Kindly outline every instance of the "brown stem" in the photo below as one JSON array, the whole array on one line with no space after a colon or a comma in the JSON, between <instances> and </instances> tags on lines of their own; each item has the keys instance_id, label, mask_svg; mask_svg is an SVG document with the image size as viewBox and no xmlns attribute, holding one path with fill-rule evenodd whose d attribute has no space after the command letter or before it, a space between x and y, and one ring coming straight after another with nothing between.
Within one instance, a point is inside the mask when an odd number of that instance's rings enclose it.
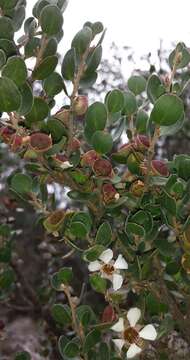
<instances>
[{"instance_id":1,"label":"brown stem","mask_svg":"<svg viewBox=\"0 0 190 360\"><path fill-rule=\"evenodd\" d=\"M149 189L148 188L150 179L151 163L152 160L154 155L155 150L155 146L159 136L159 127L156 126L155 129L154 134L151 140L150 147L148 151L147 167L147 171L145 179L144 193L145 192Z\"/></svg>"}]
</instances>

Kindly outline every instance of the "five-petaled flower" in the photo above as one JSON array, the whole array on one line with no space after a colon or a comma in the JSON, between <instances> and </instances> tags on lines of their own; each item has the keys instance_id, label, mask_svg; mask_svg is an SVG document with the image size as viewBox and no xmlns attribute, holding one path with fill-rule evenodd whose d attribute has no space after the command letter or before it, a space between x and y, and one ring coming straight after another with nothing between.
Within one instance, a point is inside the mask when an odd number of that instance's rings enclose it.
<instances>
[{"instance_id":1,"label":"five-petaled flower","mask_svg":"<svg viewBox=\"0 0 190 360\"><path fill-rule=\"evenodd\" d=\"M113 257L113 251L110 249L106 249L108 250L103 251L98 260L91 262L90 263L88 267L89 271L94 272L99 271L102 277L111 281L113 285L113 288L115 291L122 287L123 281L123 277L121 274L121 270L125 270L128 269L128 265L126 261L121 254L120 254L114 262Z\"/></svg>"},{"instance_id":2,"label":"five-petaled flower","mask_svg":"<svg viewBox=\"0 0 190 360\"><path fill-rule=\"evenodd\" d=\"M143 327L137 324L137 323L141 316L141 310L137 308L131 308L127 314L127 319L119 318L118 322L110 328L115 331L120 333L120 339L112 339L117 348L121 351L124 345L129 346L127 353L127 359L131 359L137 355L141 352L144 344L143 340L149 340L154 341L157 336L157 332L155 328L151 323Z\"/></svg>"}]
</instances>

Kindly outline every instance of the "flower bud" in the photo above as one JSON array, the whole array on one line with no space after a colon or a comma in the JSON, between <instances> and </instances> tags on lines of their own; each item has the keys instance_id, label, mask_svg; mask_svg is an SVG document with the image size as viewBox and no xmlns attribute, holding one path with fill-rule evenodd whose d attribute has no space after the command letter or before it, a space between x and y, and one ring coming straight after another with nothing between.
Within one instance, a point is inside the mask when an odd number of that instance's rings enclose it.
<instances>
[{"instance_id":1,"label":"flower bud","mask_svg":"<svg viewBox=\"0 0 190 360\"><path fill-rule=\"evenodd\" d=\"M75 136L71 141L70 145L69 143L69 148L71 152L74 152L78 150L79 149L80 149L81 142L80 144L80 142Z\"/></svg>"},{"instance_id":2,"label":"flower bud","mask_svg":"<svg viewBox=\"0 0 190 360\"><path fill-rule=\"evenodd\" d=\"M166 177L169 176L169 171L165 161L161 160L152 160L151 163L151 168L153 175L166 176Z\"/></svg>"},{"instance_id":3,"label":"flower bud","mask_svg":"<svg viewBox=\"0 0 190 360\"><path fill-rule=\"evenodd\" d=\"M2 127L0 130L0 136L2 139L4 143L9 144L11 140L12 136L15 132L12 128L8 127Z\"/></svg>"},{"instance_id":4,"label":"flower bud","mask_svg":"<svg viewBox=\"0 0 190 360\"><path fill-rule=\"evenodd\" d=\"M112 184L107 183L102 186L102 194L104 203L107 204L113 201L118 200L120 196L118 192L116 190Z\"/></svg>"},{"instance_id":5,"label":"flower bud","mask_svg":"<svg viewBox=\"0 0 190 360\"><path fill-rule=\"evenodd\" d=\"M140 152L135 152L130 154L127 159L127 165L129 170L132 174L139 175L141 174L141 163L144 159L144 155Z\"/></svg>"},{"instance_id":6,"label":"flower bud","mask_svg":"<svg viewBox=\"0 0 190 360\"><path fill-rule=\"evenodd\" d=\"M30 136L30 145L31 149L35 151L36 152L41 153L45 152L51 148L52 146L52 141L51 137L46 134L42 133L35 133Z\"/></svg>"},{"instance_id":7,"label":"flower bud","mask_svg":"<svg viewBox=\"0 0 190 360\"><path fill-rule=\"evenodd\" d=\"M52 213L44 220L43 224L45 228L48 232L53 232L58 231L62 224L65 216L65 214L64 210L60 209L61 210L57 210Z\"/></svg>"},{"instance_id":8,"label":"flower bud","mask_svg":"<svg viewBox=\"0 0 190 360\"><path fill-rule=\"evenodd\" d=\"M111 305L107 305L104 309L102 316L102 322L106 322L104 323L109 322L107 323L111 322L114 322L116 319L116 315L114 309Z\"/></svg>"},{"instance_id":9,"label":"flower bud","mask_svg":"<svg viewBox=\"0 0 190 360\"><path fill-rule=\"evenodd\" d=\"M87 96L81 95L77 96L74 100L73 107L73 109L76 114L76 115L80 116L85 114L88 108L88 100Z\"/></svg>"},{"instance_id":10,"label":"flower bud","mask_svg":"<svg viewBox=\"0 0 190 360\"><path fill-rule=\"evenodd\" d=\"M113 173L112 165L111 164L108 160L102 159L98 159L94 162L93 166L93 170L96 175L97 176L108 177L112 177Z\"/></svg>"},{"instance_id":11,"label":"flower bud","mask_svg":"<svg viewBox=\"0 0 190 360\"><path fill-rule=\"evenodd\" d=\"M141 180L137 180L131 184L130 191L134 196L139 197L143 194L144 190L144 184Z\"/></svg>"},{"instance_id":12,"label":"flower bud","mask_svg":"<svg viewBox=\"0 0 190 360\"><path fill-rule=\"evenodd\" d=\"M59 165L61 169L62 168L64 170L68 169L69 168L73 167L73 166L69 161L67 157L63 154L56 154L54 157L54 159L57 165Z\"/></svg>"},{"instance_id":13,"label":"flower bud","mask_svg":"<svg viewBox=\"0 0 190 360\"><path fill-rule=\"evenodd\" d=\"M68 127L69 126L70 116L70 109L62 108L55 114L55 118L56 118L61 121L64 125Z\"/></svg>"},{"instance_id":14,"label":"flower bud","mask_svg":"<svg viewBox=\"0 0 190 360\"><path fill-rule=\"evenodd\" d=\"M23 139L22 136L15 134L13 134L10 141L11 148L14 152L15 151L20 148L23 143Z\"/></svg>"},{"instance_id":15,"label":"flower bud","mask_svg":"<svg viewBox=\"0 0 190 360\"><path fill-rule=\"evenodd\" d=\"M143 152L147 150L150 146L150 142L148 136L144 135L137 135L134 139L134 145L135 149Z\"/></svg>"},{"instance_id":16,"label":"flower bud","mask_svg":"<svg viewBox=\"0 0 190 360\"><path fill-rule=\"evenodd\" d=\"M82 156L81 163L82 166L87 166L92 167L95 161L100 158L100 156L95 150L91 150L87 152Z\"/></svg>"}]
</instances>

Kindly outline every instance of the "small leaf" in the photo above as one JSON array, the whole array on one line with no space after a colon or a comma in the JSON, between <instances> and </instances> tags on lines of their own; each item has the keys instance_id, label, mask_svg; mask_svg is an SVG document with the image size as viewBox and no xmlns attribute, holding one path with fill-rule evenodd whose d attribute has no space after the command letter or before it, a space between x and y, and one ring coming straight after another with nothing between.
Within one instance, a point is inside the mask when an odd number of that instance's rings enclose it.
<instances>
[{"instance_id":1,"label":"small leaf","mask_svg":"<svg viewBox=\"0 0 190 360\"><path fill-rule=\"evenodd\" d=\"M136 120L136 124L135 122L137 133L142 134L146 134L147 130L148 118L149 120L148 114L143 110L139 110L137 113Z\"/></svg>"},{"instance_id":2,"label":"small leaf","mask_svg":"<svg viewBox=\"0 0 190 360\"><path fill-rule=\"evenodd\" d=\"M12 56L17 54L17 50L16 46L14 42L7 39L0 39L0 49L2 49L5 53L8 56L6 57Z\"/></svg>"},{"instance_id":3,"label":"small leaf","mask_svg":"<svg viewBox=\"0 0 190 360\"><path fill-rule=\"evenodd\" d=\"M33 105L33 93L31 88L27 82L26 83L19 87L19 89L21 96L21 105L17 111L20 115L24 115L28 114L31 110Z\"/></svg>"},{"instance_id":4,"label":"small leaf","mask_svg":"<svg viewBox=\"0 0 190 360\"><path fill-rule=\"evenodd\" d=\"M109 93L106 99L106 103L107 107L109 113L117 113L123 109L125 102L125 98L122 91L118 89L114 89Z\"/></svg>"},{"instance_id":5,"label":"small leaf","mask_svg":"<svg viewBox=\"0 0 190 360\"><path fill-rule=\"evenodd\" d=\"M86 227L83 223L78 221L75 221L71 223L70 229L69 229L72 234L73 235L77 237L82 239L82 238L86 237L87 233L88 233L88 229Z\"/></svg>"},{"instance_id":6,"label":"small leaf","mask_svg":"<svg viewBox=\"0 0 190 360\"><path fill-rule=\"evenodd\" d=\"M71 341L67 343L64 349L64 353L66 357L67 356L70 360L70 358L75 358L79 353L80 352L79 345L73 341Z\"/></svg>"},{"instance_id":7,"label":"small leaf","mask_svg":"<svg viewBox=\"0 0 190 360\"><path fill-rule=\"evenodd\" d=\"M84 344L84 352L87 353L88 353L90 349L91 351L91 347L92 349L99 341L100 343L101 336L101 332L99 330L95 329L93 330L87 334Z\"/></svg>"},{"instance_id":8,"label":"small leaf","mask_svg":"<svg viewBox=\"0 0 190 360\"><path fill-rule=\"evenodd\" d=\"M175 62L175 67L179 69L182 68L186 67L189 64L190 60L190 54L187 48L184 43L180 42L181 43L178 43L176 47L172 52L169 57L169 64L171 68L173 68ZM176 58L176 56L180 57L180 61L177 60ZM176 63L176 59L177 61Z\"/></svg>"},{"instance_id":9,"label":"small leaf","mask_svg":"<svg viewBox=\"0 0 190 360\"><path fill-rule=\"evenodd\" d=\"M15 359L16 360L31 360L31 357L29 353L25 351L21 352L20 352L16 354Z\"/></svg>"},{"instance_id":10,"label":"small leaf","mask_svg":"<svg viewBox=\"0 0 190 360\"><path fill-rule=\"evenodd\" d=\"M89 136L89 141L92 136L95 131L99 130L103 130L105 128L107 119L107 112L106 108L104 104L100 102L96 102L89 106L89 107L86 113L85 118L86 127L89 129L91 136Z\"/></svg>"},{"instance_id":11,"label":"small leaf","mask_svg":"<svg viewBox=\"0 0 190 360\"><path fill-rule=\"evenodd\" d=\"M73 277L73 275L72 268L67 267L65 268L61 268L58 272L58 278L60 282L67 285L68 284L72 281Z\"/></svg>"},{"instance_id":12,"label":"small leaf","mask_svg":"<svg viewBox=\"0 0 190 360\"><path fill-rule=\"evenodd\" d=\"M45 59L46 57L56 55L58 43L55 37L50 37L52 38L49 38L46 44L45 50L43 52L42 58Z\"/></svg>"},{"instance_id":13,"label":"small leaf","mask_svg":"<svg viewBox=\"0 0 190 360\"><path fill-rule=\"evenodd\" d=\"M145 237L145 232L143 227L142 226L135 223L129 222L127 222L125 229L126 233L128 233L128 232L134 235L140 236L141 237Z\"/></svg>"},{"instance_id":14,"label":"small leaf","mask_svg":"<svg viewBox=\"0 0 190 360\"><path fill-rule=\"evenodd\" d=\"M36 37L32 37L27 43L24 48L25 57L28 58L32 57L36 57L37 55L37 50L40 46L40 39Z\"/></svg>"},{"instance_id":15,"label":"small leaf","mask_svg":"<svg viewBox=\"0 0 190 360\"><path fill-rule=\"evenodd\" d=\"M146 88L146 81L144 77L142 76L131 76L128 81L128 86L129 90L133 92L136 95L138 95L142 93Z\"/></svg>"},{"instance_id":16,"label":"small leaf","mask_svg":"<svg viewBox=\"0 0 190 360\"><path fill-rule=\"evenodd\" d=\"M105 249L104 246L100 245L94 245L94 246L85 251L84 252L83 256L85 260L90 261L94 261L98 259L101 254L104 250Z\"/></svg>"},{"instance_id":17,"label":"small leaf","mask_svg":"<svg viewBox=\"0 0 190 360\"><path fill-rule=\"evenodd\" d=\"M33 105L31 110L26 116L27 121L31 122L36 122L44 120L48 115L49 111L49 108L47 104L43 99L39 97L35 97L34 100Z\"/></svg>"},{"instance_id":18,"label":"small leaf","mask_svg":"<svg viewBox=\"0 0 190 360\"><path fill-rule=\"evenodd\" d=\"M6 56L5 52L1 49L0 50L0 70L6 62Z\"/></svg>"},{"instance_id":19,"label":"small leaf","mask_svg":"<svg viewBox=\"0 0 190 360\"><path fill-rule=\"evenodd\" d=\"M4 39L12 40L14 36L14 32L13 23L11 19L9 17L5 16L1 16L0 19L0 30L1 38Z\"/></svg>"},{"instance_id":20,"label":"small leaf","mask_svg":"<svg viewBox=\"0 0 190 360\"><path fill-rule=\"evenodd\" d=\"M92 73L97 69L101 61L102 55L102 46L100 45L96 47L95 48L89 55L87 58L86 63L87 67L85 71L85 73L91 74Z\"/></svg>"},{"instance_id":21,"label":"small leaf","mask_svg":"<svg viewBox=\"0 0 190 360\"><path fill-rule=\"evenodd\" d=\"M99 275L98 274L94 274L90 276L90 283L94 290L101 293L105 294L107 286L107 284L106 280Z\"/></svg>"},{"instance_id":22,"label":"small leaf","mask_svg":"<svg viewBox=\"0 0 190 360\"><path fill-rule=\"evenodd\" d=\"M182 101L180 98L173 94L165 94L161 96L160 96L158 100L156 102L150 116L150 119L154 122L159 125L167 126L175 124L178 120L183 118L184 110L184 106Z\"/></svg>"},{"instance_id":23,"label":"small leaf","mask_svg":"<svg viewBox=\"0 0 190 360\"><path fill-rule=\"evenodd\" d=\"M75 73L76 69L76 55L75 50L76 49L72 48L65 54L62 64L61 71L63 77L67 80L73 80L74 78Z\"/></svg>"},{"instance_id":24,"label":"small leaf","mask_svg":"<svg viewBox=\"0 0 190 360\"><path fill-rule=\"evenodd\" d=\"M161 81L157 75L153 74L149 77L147 84L147 93L148 97L153 104L159 97L165 93L165 90L163 85Z\"/></svg>"},{"instance_id":25,"label":"small leaf","mask_svg":"<svg viewBox=\"0 0 190 360\"><path fill-rule=\"evenodd\" d=\"M24 84L26 80L27 76L27 69L24 61L21 57L17 56L13 56L9 58L6 64L3 68L2 71L2 75L11 79L15 82L17 86L20 86Z\"/></svg>"},{"instance_id":26,"label":"small leaf","mask_svg":"<svg viewBox=\"0 0 190 360\"><path fill-rule=\"evenodd\" d=\"M17 87L14 82L10 79L5 77L1 77L0 80L0 111L3 112L9 112L18 110L21 104L21 95Z\"/></svg>"},{"instance_id":27,"label":"small leaf","mask_svg":"<svg viewBox=\"0 0 190 360\"><path fill-rule=\"evenodd\" d=\"M63 82L62 78L58 73L54 72L46 78L43 83L43 87L46 93L49 97L53 97L62 91L63 87Z\"/></svg>"},{"instance_id":28,"label":"small leaf","mask_svg":"<svg viewBox=\"0 0 190 360\"><path fill-rule=\"evenodd\" d=\"M76 49L76 51L77 55L81 56L86 50L89 46L92 39L92 29L86 26L84 28L77 33L72 41L72 42L71 46Z\"/></svg>"},{"instance_id":29,"label":"small leaf","mask_svg":"<svg viewBox=\"0 0 190 360\"><path fill-rule=\"evenodd\" d=\"M50 36L57 34L62 29L63 21L63 17L60 10L57 6L53 5L48 5L44 7L40 14L40 22L42 29L43 32ZM50 20L51 18L51 22Z\"/></svg>"},{"instance_id":30,"label":"small leaf","mask_svg":"<svg viewBox=\"0 0 190 360\"><path fill-rule=\"evenodd\" d=\"M132 93L128 91L129 92L125 92L124 95L125 99L124 110L123 110L126 115L130 116L134 114L137 110L137 103L136 98L133 93Z\"/></svg>"},{"instance_id":31,"label":"small leaf","mask_svg":"<svg viewBox=\"0 0 190 360\"><path fill-rule=\"evenodd\" d=\"M58 58L56 55L52 55L47 57L43 60L41 62L38 66L37 69L36 67L32 73L32 78L35 80L43 80L49 76L55 69L58 63Z\"/></svg>"},{"instance_id":32,"label":"small leaf","mask_svg":"<svg viewBox=\"0 0 190 360\"><path fill-rule=\"evenodd\" d=\"M19 173L18 173L14 175L11 180L11 186L16 192L21 193L28 193L32 191L32 178L27 175Z\"/></svg>"},{"instance_id":33,"label":"small leaf","mask_svg":"<svg viewBox=\"0 0 190 360\"><path fill-rule=\"evenodd\" d=\"M106 247L111 243L112 239L112 230L110 224L107 222L103 222L98 229L95 240L97 244L100 244Z\"/></svg>"},{"instance_id":34,"label":"small leaf","mask_svg":"<svg viewBox=\"0 0 190 360\"><path fill-rule=\"evenodd\" d=\"M54 304L51 310L52 316L55 321L56 322L60 325L64 326L71 323L71 311L68 305L56 304Z\"/></svg>"},{"instance_id":35,"label":"small leaf","mask_svg":"<svg viewBox=\"0 0 190 360\"><path fill-rule=\"evenodd\" d=\"M103 131L97 131L93 134L92 139L92 143L94 150L101 154L105 154L110 152L111 151L113 146L113 142L112 138L110 134Z\"/></svg>"}]
</instances>

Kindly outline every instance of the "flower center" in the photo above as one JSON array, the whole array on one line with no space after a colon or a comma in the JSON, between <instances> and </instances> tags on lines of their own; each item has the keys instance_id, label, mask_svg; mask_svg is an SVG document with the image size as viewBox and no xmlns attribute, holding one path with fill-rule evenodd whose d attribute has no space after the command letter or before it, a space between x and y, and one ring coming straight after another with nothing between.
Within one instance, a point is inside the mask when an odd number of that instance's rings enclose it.
<instances>
[{"instance_id":1,"label":"flower center","mask_svg":"<svg viewBox=\"0 0 190 360\"><path fill-rule=\"evenodd\" d=\"M113 265L109 264L105 264L104 266L103 264L102 271L107 275L112 275L114 271L115 270Z\"/></svg>"},{"instance_id":2,"label":"flower center","mask_svg":"<svg viewBox=\"0 0 190 360\"><path fill-rule=\"evenodd\" d=\"M129 328L125 329L123 336L125 341L126 341L130 344L135 343L137 342L139 338L139 334L138 333L135 329L136 328L131 327L127 327Z\"/></svg>"}]
</instances>

